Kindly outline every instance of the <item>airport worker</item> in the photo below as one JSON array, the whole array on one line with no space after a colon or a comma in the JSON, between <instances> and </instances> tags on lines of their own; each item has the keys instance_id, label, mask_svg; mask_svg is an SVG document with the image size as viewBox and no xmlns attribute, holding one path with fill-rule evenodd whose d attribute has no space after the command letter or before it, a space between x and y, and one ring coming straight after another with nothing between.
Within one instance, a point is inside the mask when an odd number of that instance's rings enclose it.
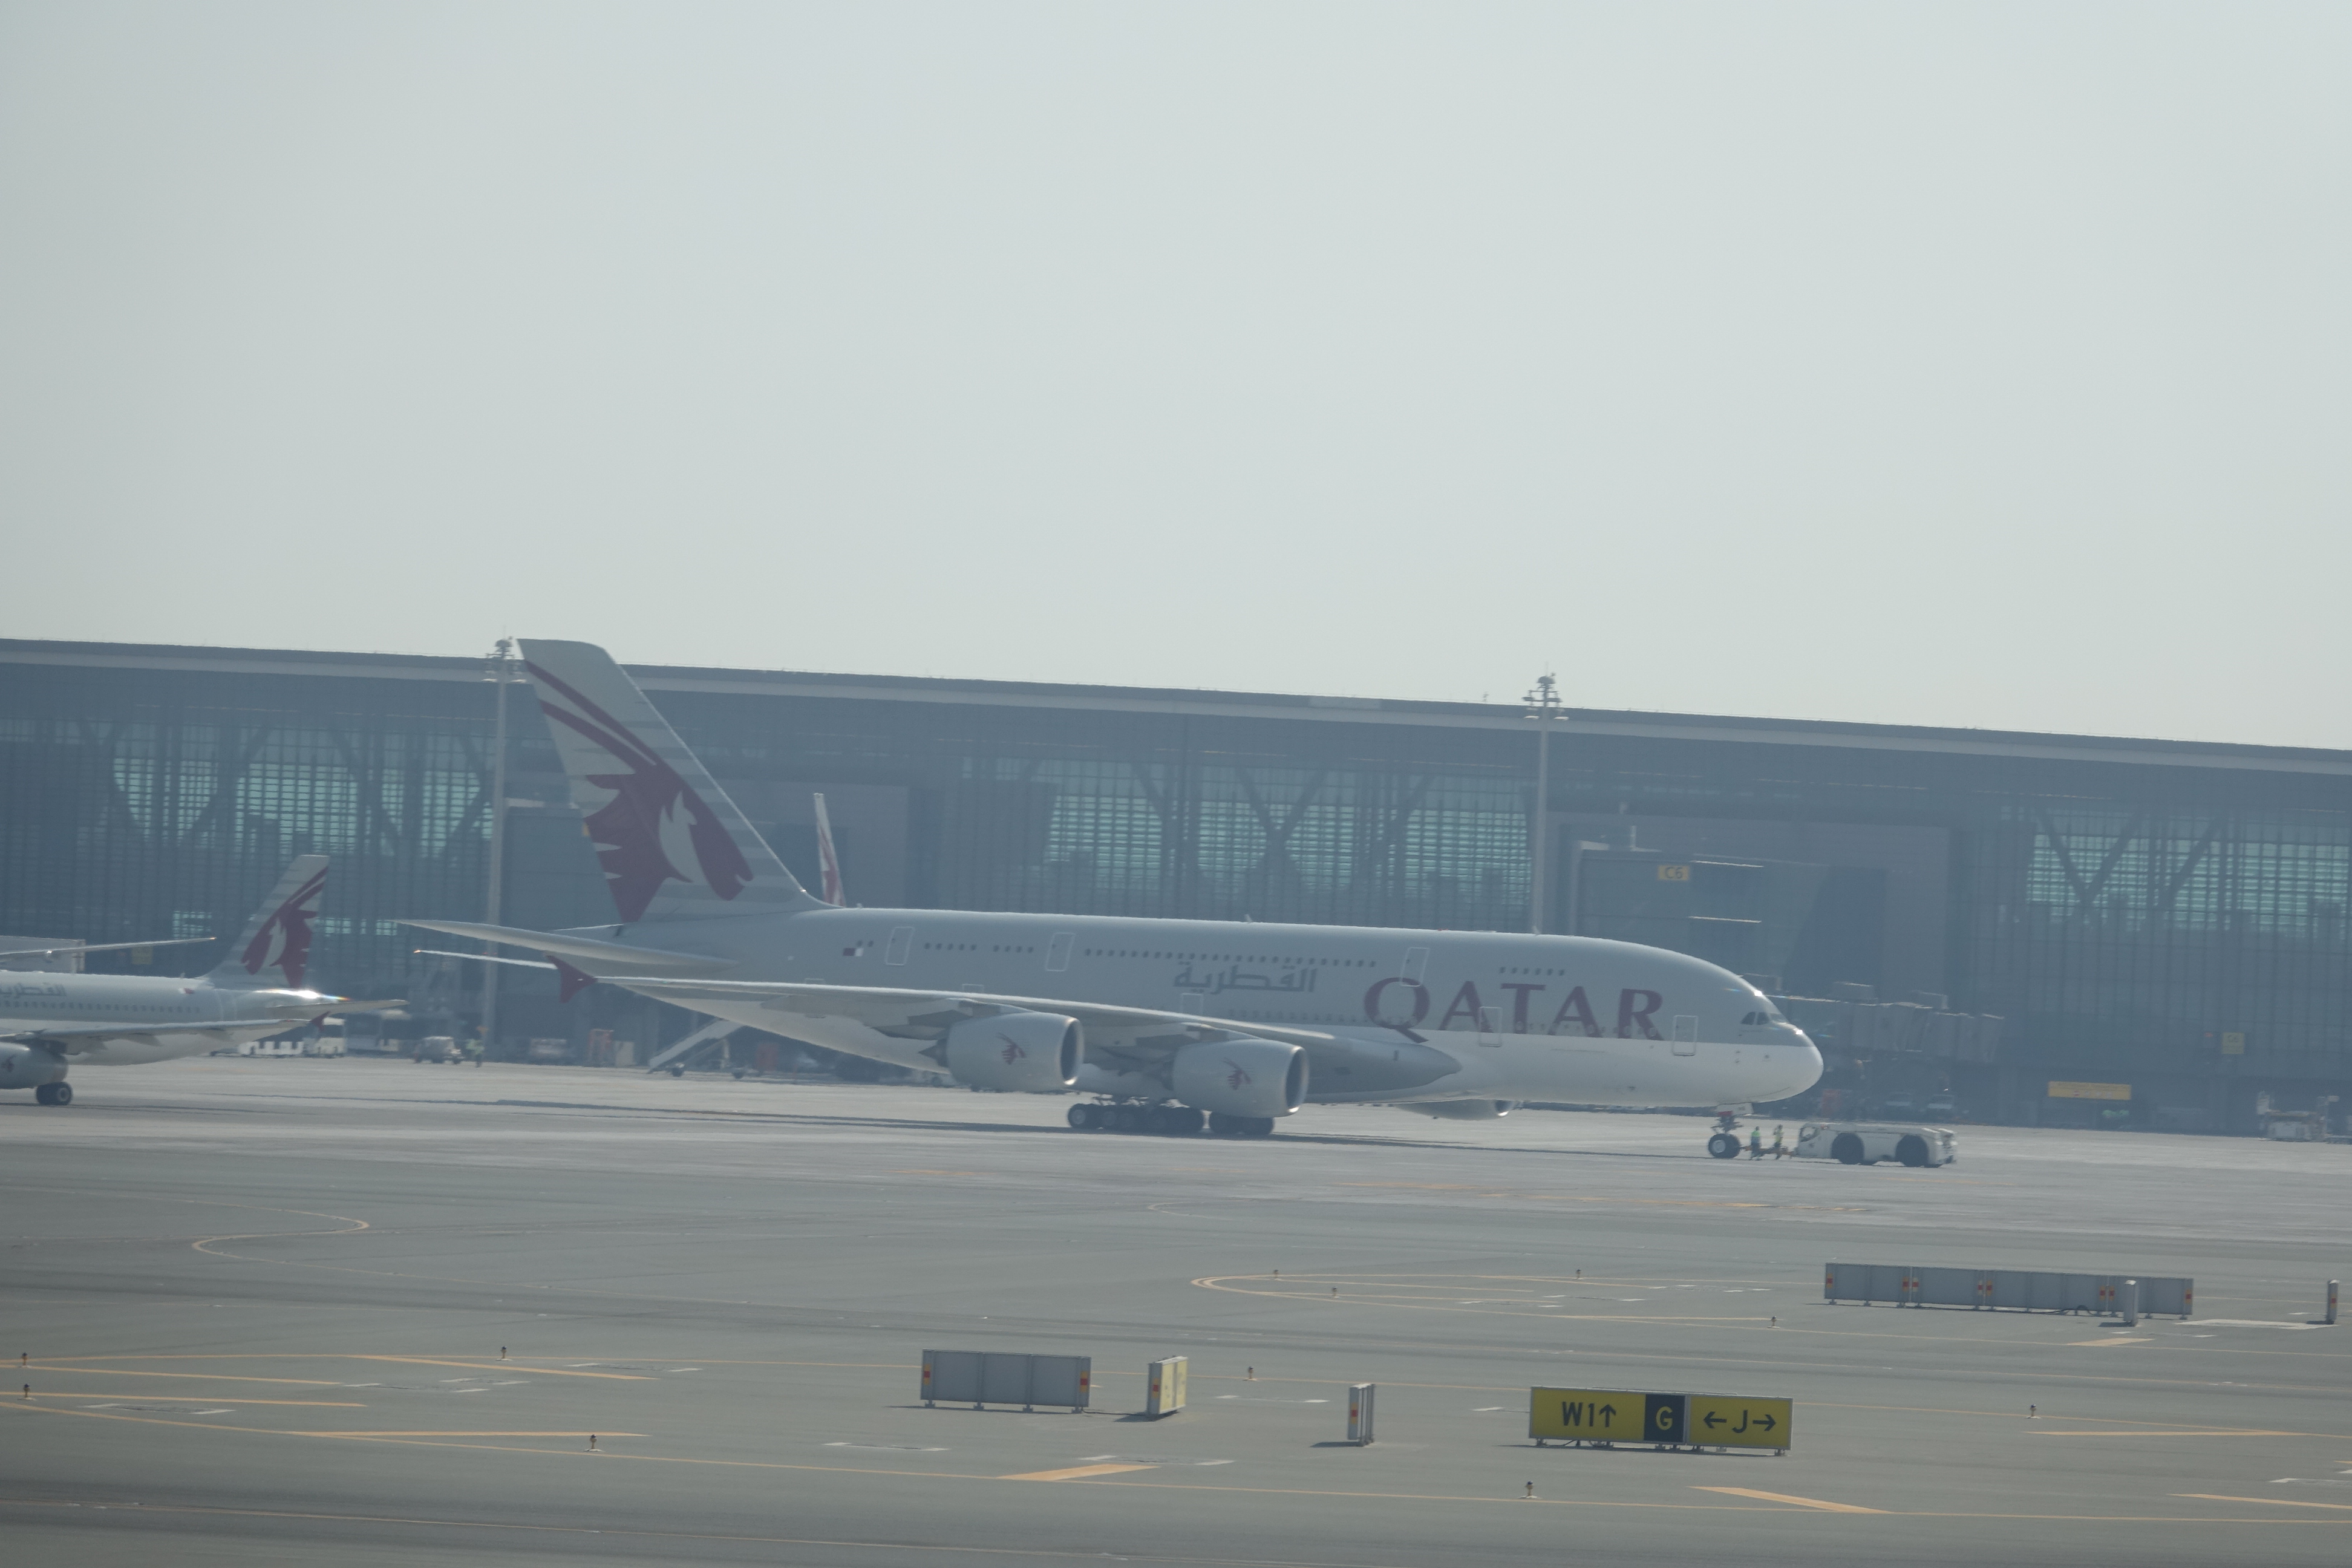
<instances>
[{"instance_id":1,"label":"airport worker","mask_svg":"<svg viewBox=\"0 0 2352 1568\"><path fill-rule=\"evenodd\" d=\"M1782 1158L1786 1154L1784 1124L1776 1124L1774 1138L1771 1146L1771 1152L1775 1159Z\"/></svg>"},{"instance_id":2,"label":"airport worker","mask_svg":"<svg viewBox=\"0 0 2352 1568\"><path fill-rule=\"evenodd\" d=\"M1753 1160L1761 1158L1763 1150L1760 1129L1760 1125L1751 1125L1749 1143L1749 1157Z\"/></svg>"},{"instance_id":3,"label":"airport worker","mask_svg":"<svg viewBox=\"0 0 2352 1568\"><path fill-rule=\"evenodd\" d=\"M478 1068L482 1065L485 1050L484 1042L477 1037L468 1039L466 1047L467 1058L471 1064Z\"/></svg>"}]
</instances>

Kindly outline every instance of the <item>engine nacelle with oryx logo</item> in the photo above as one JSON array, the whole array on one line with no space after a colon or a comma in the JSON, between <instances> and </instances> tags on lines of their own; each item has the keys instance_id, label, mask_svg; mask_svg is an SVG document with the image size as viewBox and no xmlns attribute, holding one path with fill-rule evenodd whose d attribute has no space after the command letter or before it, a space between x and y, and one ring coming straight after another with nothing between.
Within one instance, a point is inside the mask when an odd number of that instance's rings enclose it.
<instances>
[{"instance_id":1,"label":"engine nacelle with oryx logo","mask_svg":"<svg viewBox=\"0 0 2352 1568\"><path fill-rule=\"evenodd\" d=\"M1017 1092L1064 1093L1075 1086L1084 1052L1083 1031L1076 1018L1035 1012L1013 1012L963 1020L950 1027L932 1054L959 1084L980 1089Z\"/></svg>"},{"instance_id":2,"label":"engine nacelle with oryx logo","mask_svg":"<svg viewBox=\"0 0 2352 1568\"><path fill-rule=\"evenodd\" d=\"M1234 1117L1268 1118L1286 1116L1295 1112L1307 1099L1309 1064L1304 1048L1263 1039L1244 1038L1193 1044L1177 1052L1171 1062L1170 1084L1179 1100L1196 1109Z\"/></svg>"},{"instance_id":3,"label":"engine nacelle with oryx logo","mask_svg":"<svg viewBox=\"0 0 2352 1568\"><path fill-rule=\"evenodd\" d=\"M16 1044L0 1044L0 1089L37 1088L62 1080L67 1077L67 1068L57 1057L46 1051Z\"/></svg>"}]
</instances>

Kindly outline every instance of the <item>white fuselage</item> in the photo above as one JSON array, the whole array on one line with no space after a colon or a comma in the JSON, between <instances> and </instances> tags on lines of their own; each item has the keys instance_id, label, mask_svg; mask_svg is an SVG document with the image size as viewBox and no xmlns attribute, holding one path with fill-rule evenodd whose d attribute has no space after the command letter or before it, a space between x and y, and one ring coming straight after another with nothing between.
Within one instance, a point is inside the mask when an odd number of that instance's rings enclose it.
<instances>
[{"instance_id":1,"label":"white fuselage","mask_svg":"<svg viewBox=\"0 0 2352 1568\"><path fill-rule=\"evenodd\" d=\"M1822 1069L1816 1047L1744 980L1701 960L1655 948L1588 938L1344 927L945 911L819 909L793 912L582 930L569 934L734 961L719 978L937 991L1160 1009L1234 1025L1329 1032L1334 1044L1309 1047L1311 1102L1401 1103L1493 1099L1622 1105L1726 1106L1785 1098L1812 1086ZM928 1070L927 1040L897 1037L851 1018L777 1009L751 997L694 1002L698 1011L854 1054ZM1156 1086L1089 1061L1079 1090L1150 1096ZM585 967L613 976L617 960L597 960Z\"/></svg>"},{"instance_id":2,"label":"white fuselage","mask_svg":"<svg viewBox=\"0 0 2352 1568\"><path fill-rule=\"evenodd\" d=\"M211 1051L280 1033L304 1020L289 1008L314 997L321 1014L331 1010L335 998L282 989L220 987L201 979L0 971L0 1036L25 1036L52 1029L79 1032L61 1059L74 1067L136 1065ZM81 1032L106 1026L120 1026L122 1037L93 1038Z\"/></svg>"}]
</instances>

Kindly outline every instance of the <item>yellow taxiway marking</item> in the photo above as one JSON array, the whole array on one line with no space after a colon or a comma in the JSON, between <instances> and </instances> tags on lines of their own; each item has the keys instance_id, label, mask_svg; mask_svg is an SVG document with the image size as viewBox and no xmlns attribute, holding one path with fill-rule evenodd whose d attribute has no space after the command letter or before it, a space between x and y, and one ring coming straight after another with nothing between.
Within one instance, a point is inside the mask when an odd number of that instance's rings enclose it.
<instances>
[{"instance_id":1,"label":"yellow taxiway marking","mask_svg":"<svg viewBox=\"0 0 2352 1568\"><path fill-rule=\"evenodd\" d=\"M299 1386L338 1387L342 1385L338 1380L257 1377L224 1374L162 1372L84 1366L70 1362L33 1363L29 1371L48 1370L63 1371L76 1376L111 1375L206 1381L227 1381Z\"/></svg>"},{"instance_id":2,"label":"yellow taxiway marking","mask_svg":"<svg viewBox=\"0 0 2352 1568\"><path fill-rule=\"evenodd\" d=\"M430 1431L325 1430L285 1431L273 1434L306 1437L344 1438L491 1437L552 1437L583 1438L594 1435L604 1437L645 1437L646 1434L602 1429L594 1434L588 1431L470 1430Z\"/></svg>"},{"instance_id":3,"label":"yellow taxiway marking","mask_svg":"<svg viewBox=\"0 0 2352 1568\"><path fill-rule=\"evenodd\" d=\"M2149 1336L2125 1336L2064 1342L2065 1348L2098 1348L2149 1342Z\"/></svg>"},{"instance_id":4,"label":"yellow taxiway marking","mask_svg":"<svg viewBox=\"0 0 2352 1568\"><path fill-rule=\"evenodd\" d=\"M2260 1437L2284 1436L2307 1437L2318 1435L2280 1430L2251 1429L2194 1429L2125 1430L2036 1428L2031 1435L2041 1436L2119 1437Z\"/></svg>"},{"instance_id":5,"label":"yellow taxiway marking","mask_svg":"<svg viewBox=\"0 0 2352 1568\"><path fill-rule=\"evenodd\" d=\"M1785 1504L1830 1512L1852 1514L1881 1514L1886 1511L1860 1506L1749 1489L1702 1485L1695 1489Z\"/></svg>"},{"instance_id":6,"label":"yellow taxiway marking","mask_svg":"<svg viewBox=\"0 0 2352 1568\"><path fill-rule=\"evenodd\" d=\"M919 1174L931 1176L964 1176L971 1177L982 1176L988 1173L971 1171L928 1169L914 1168L895 1170L890 1173Z\"/></svg>"},{"instance_id":7,"label":"yellow taxiway marking","mask_svg":"<svg viewBox=\"0 0 2352 1568\"><path fill-rule=\"evenodd\" d=\"M477 1371L507 1372L516 1370L516 1363L509 1363L445 1360L419 1357L373 1354L358 1354L347 1358L363 1361L456 1367ZM561 1369L535 1365L528 1369L535 1375L551 1375L627 1381L647 1381L652 1379L637 1374Z\"/></svg>"},{"instance_id":8,"label":"yellow taxiway marking","mask_svg":"<svg viewBox=\"0 0 2352 1568\"><path fill-rule=\"evenodd\" d=\"M1324 1489L1255 1487L1105 1478L1097 1485L1255 1495L1292 1495L1371 1501L1427 1502L1627 1510L1641 1511L1754 1511L1754 1502L1896 1518L2106 1523L2277 1524L2277 1515L2257 1517L2038 1514L1948 1510L1882 1510L1741 1489L1700 1488L1753 1500L1721 1504L1593 1499L1523 1499L1511 1492L1503 1496L1349 1491ZM350 1439L630 1463L662 1464L943 1480L991 1481L1027 1478L856 1467L797 1465L778 1462L623 1453L591 1453L582 1448L515 1447L509 1445L348 1433ZM0 1399L0 1409L194 1428L257 1436L299 1436L307 1434L211 1423L34 1406ZM2179 1494L2208 1500L2276 1502L2293 1500L2218 1498L2200 1494ZM2352 1525L2352 1520L2331 1516L2313 1525ZM2350 1511L2352 1505L2318 1505Z\"/></svg>"},{"instance_id":9,"label":"yellow taxiway marking","mask_svg":"<svg viewBox=\"0 0 2352 1568\"><path fill-rule=\"evenodd\" d=\"M172 1403L217 1405L219 1395L167 1395L146 1394L126 1394L120 1391L56 1392L36 1390L29 1397L36 1399L134 1399ZM253 1399L236 1395L227 1395L236 1406L284 1406L365 1408L365 1402L318 1401L299 1401L277 1399Z\"/></svg>"},{"instance_id":10,"label":"yellow taxiway marking","mask_svg":"<svg viewBox=\"0 0 2352 1568\"><path fill-rule=\"evenodd\" d=\"M1011 1480L1039 1481L1063 1481L1099 1476L1149 1469L1155 1467L1142 1464L1105 1463L1004 1476L997 1479Z\"/></svg>"},{"instance_id":11,"label":"yellow taxiway marking","mask_svg":"<svg viewBox=\"0 0 2352 1568\"><path fill-rule=\"evenodd\" d=\"M2200 1500L2215 1500L2296 1507L2347 1511L2352 1511L2352 1504L2343 1504L2280 1498L2241 1497L2218 1494L2171 1494L2177 1497Z\"/></svg>"}]
</instances>

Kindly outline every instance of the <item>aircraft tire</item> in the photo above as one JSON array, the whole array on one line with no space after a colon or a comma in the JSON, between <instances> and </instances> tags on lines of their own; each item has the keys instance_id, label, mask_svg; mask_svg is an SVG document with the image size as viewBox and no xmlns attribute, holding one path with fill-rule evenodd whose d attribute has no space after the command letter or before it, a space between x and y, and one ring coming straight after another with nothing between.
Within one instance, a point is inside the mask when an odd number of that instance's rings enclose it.
<instances>
[{"instance_id":1,"label":"aircraft tire","mask_svg":"<svg viewBox=\"0 0 2352 1568\"><path fill-rule=\"evenodd\" d=\"M71 1087L64 1082L55 1082L37 1087L36 1097L37 1104L63 1107L71 1103L73 1093Z\"/></svg>"},{"instance_id":2,"label":"aircraft tire","mask_svg":"<svg viewBox=\"0 0 2352 1568\"><path fill-rule=\"evenodd\" d=\"M1270 1137L1275 1130L1275 1119L1270 1117L1244 1119L1245 1124L1243 1130L1245 1136L1259 1137Z\"/></svg>"},{"instance_id":3,"label":"aircraft tire","mask_svg":"<svg viewBox=\"0 0 2352 1568\"><path fill-rule=\"evenodd\" d=\"M1707 1152L1713 1157L1718 1159L1735 1159L1739 1152L1739 1141L1730 1132L1718 1131L1711 1135L1707 1143Z\"/></svg>"},{"instance_id":4,"label":"aircraft tire","mask_svg":"<svg viewBox=\"0 0 2352 1568\"><path fill-rule=\"evenodd\" d=\"M1067 1124L1073 1129L1079 1131L1093 1131L1097 1124L1096 1107L1087 1102L1071 1105L1066 1114Z\"/></svg>"},{"instance_id":5,"label":"aircraft tire","mask_svg":"<svg viewBox=\"0 0 2352 1568\"><path fill-rule=\"evenodd\" d=\"M1132 1133L1142 1131L1145 1123L1145 1114L1142 1109L1137 1106L1122 1104L1114 1108L1111 1113L1113 1130L1122 1132Z\"/></svg>"},{"instance_id":6,"label":"aircraft tire","mask_svg":"<svg viewBox=\"0 0 2352 1568\"><path fill-rule=\"evenodd\" d=\"M685 1068L681 1066L674 1066L667 1069L670 1075L675 1079L683 1079Z\"/></svg>"},{"instance_id":7,"label":"aircraft tire","mask_svg":"<svg viewBox=\"0 0 2352 1568\"><path fill-rule=\"evenodd\" d=\"M1238 1134L1242 1130L1237 1124L1237 1119L1222 1112L1212 1112L1208 1119L1209 1131L1213 1135L1223 1136Z\"/></svg>"}]
</instances>

